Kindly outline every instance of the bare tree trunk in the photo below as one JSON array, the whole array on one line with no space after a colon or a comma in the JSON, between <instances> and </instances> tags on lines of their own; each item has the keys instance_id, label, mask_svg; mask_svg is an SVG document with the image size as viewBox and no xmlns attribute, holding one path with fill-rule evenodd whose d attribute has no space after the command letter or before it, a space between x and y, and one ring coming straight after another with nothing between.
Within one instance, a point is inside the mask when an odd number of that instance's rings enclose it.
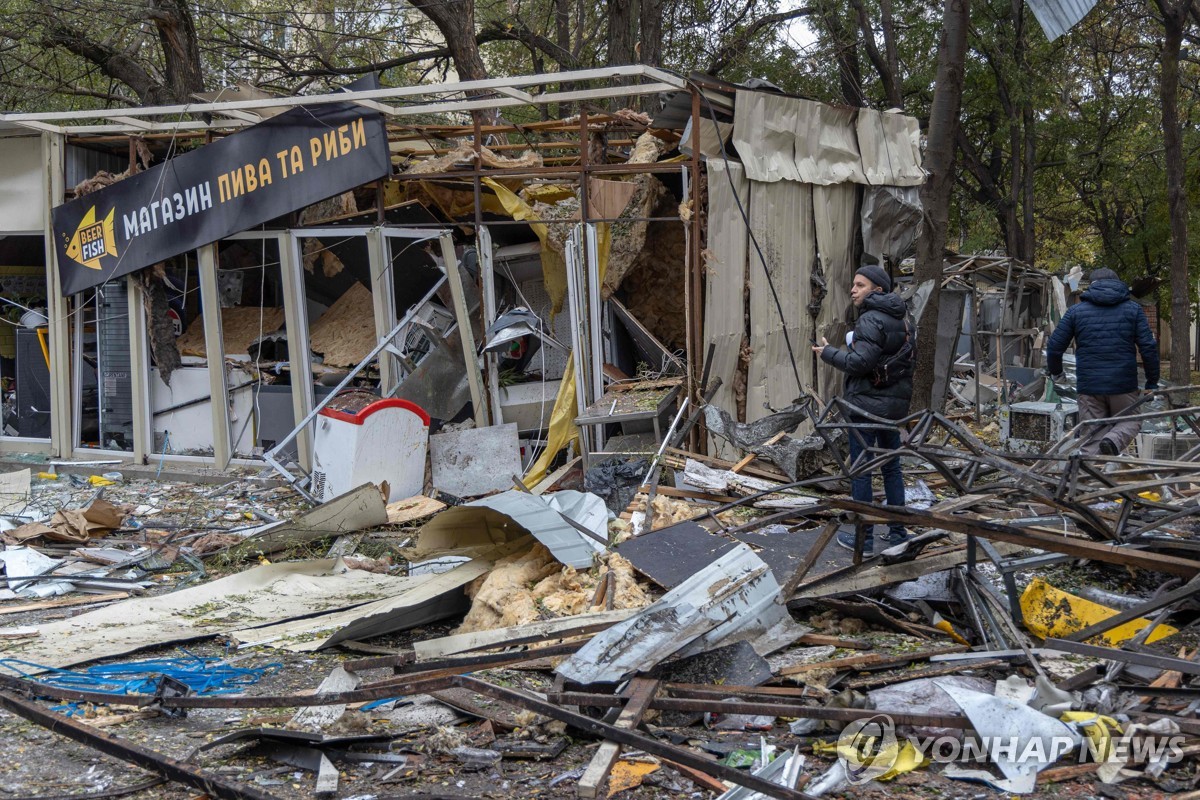
<instances>
[{"instance_id":1,"label":"bare tree trunk","mask_svg":"<svg viewBox=\"0 0 1200 800\"><path fill-rule=\"evenodd\" d=\"M572 48L570 18L570 0L555 0L555 21L556 43L563 51L570 52ZM570 103L561 103L558 107L558 115L560 119L568 117L573 113ZM564 81L559 84L559 91L566 92L574 90L575 86L573 82ZM548 112L548 106L540 106Z\"/></svg>"},{"instance_id":2,"label":"bare tree trunk","mask_svg":"<svg viewBox=\"0 0 1200 800\"><path fill-rule=\"evenodd\" d=\"M1024 249L1026 262L1032 267L1035 263L1035 257L1034 184L1034 175L1036 151L1035 120L1031 102L1026 100L1023 107L1023 113L1025 140L1024 154L1025 164L1024 175L1023 214Z\"/></svg>"},{"instance_id":3,"label":"bare tree trunk","mask_svg":"<svg viewBox=\"0 0 1200 800\"><path fill-rule=\"evenodd\" d=\"M189 102L194 93L203 92L205 88L197 32L188 4L183 0L154 0L149 15L157 28L165 61L165 73L167 89L177 102Z\"/></svg>"},{"instance_id":4,"label":"bare tree trunk","mask_svg":"<svg viewBox=\"0 0 1200 800\"><path fill-rule=\"evenodd\" d=\"M942 410L945 398L932 398L938 314L950 201L955 179L955 147L964 81L964 68L969 16L969 0L945 0L942 29L939 43L935 93L930 112L926 151L923 166L930 177L920 190L924 218L923 230L918 238L914 276L917 283L933 280L933 292L925 307L919 327L912 404L913 409L930 408Z\"/></svg>"},{"instance_id":5,"label":"bare tree trunk","mask_svg":"<svg viewBox=\"0 0 1200 800\"><path fill-rule=\"evenodd\" d=\"M890 3L886 0L881 3L881 30L885 45L885 53L880 53L875 41L875 32L864 4L861 0L851 0L851 5L856 10L864 48L883 85L887 104L891 107L903 108L903 100L898 80L898 65Z\"/></svg>"},{"instance_id":6,"label":"bare tree trunk","mask_svg":"<svg viewBox=\"0 0 1200 800\"><path fill-rule=\"evenodd\" d=\"M842 18L843 6L828 0L821 0L817 4L821 19L830 38L834 45L841 87L842 96L846 103L853 106L866 106L866 101L862 86L861 69L858 57L858 37L846 24Z\"/></svg>"},{"instance_id":7,"label":"bare tree trunk","mask_svg":"<svg viewBox=\"0 0 1200 800\"><path fill-rule=\"evenodd\" d=\"M635 61L634 49L636 40L634 32L635 20L635 0L608 0L608 43L607 64L611 66L629 65Z\"/></svg>"},{"instance_id":8,"label":"bare tree trunk","mask_svg":"<svg viewBox=\"0 0 1200 800\"><path fill-rule=\"evenodd\" d=\"M465 81L486 79L488 74L479 53L475 29L474 0L412 0L412 4L434 23L445 40L460 80Z\"/></svg>"},{"instance_id":9,"label":"bare tree trunk","mask_svg":"<svg viewBox=\"0 0 1200 800\"><path fill-rule=\"evenodd\" d=\"M1191 0L1185 0L1175 7L1159 2L1163 17L1165 35L1160 57L1160 91L1171 241L1170 257L1171 321L1170 381L1181 386L1190 384L1190 315L1188 265L1187 195L1183 180L1185 167L1182 149L1181 124L1178 113L1179 75L1179 58L1182 39Z\"/></svg>"},{"instance_id":10,"label":"bare tree trunk","mask_svg":"<svg viewBox=\"0 0 1200 800\"><path fill-rule=\"evenodd\" d=\"M655 67L660 66L663 34L663 0L641 0L640 19L641 28L640 32L639 63Z\"/></svg>"},{"instance_id":11,"label":"bare tree trunk","mask_svg":"<svg viewBox=\"0 0 1200 800\"><path fill-rule=\"evenodd\" d=\"M660 66L663 34L663 0L640 0L640 36L637 52L639 63L656 67ZM636 101L640 110L653 115L659 110L659 100L657 95L640 95Z\"/></svg>"}]
</instances>

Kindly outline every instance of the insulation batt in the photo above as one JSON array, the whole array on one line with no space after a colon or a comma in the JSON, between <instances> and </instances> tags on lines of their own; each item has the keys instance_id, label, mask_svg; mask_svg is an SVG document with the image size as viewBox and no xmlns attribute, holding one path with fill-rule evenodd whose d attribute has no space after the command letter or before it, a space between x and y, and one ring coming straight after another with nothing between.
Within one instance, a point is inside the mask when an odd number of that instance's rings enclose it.
<instances>
[{"instance_id":1,"label":"insulation batt","mask_svg":"<svg viewBox=\"0 0 1200 800\"><path fill-rule=\"evenodd\" d=\"M549 618L572 616L594 610L602 610L591 605L599 581L611 570L614 574L614 609L641 608L651 602L651 598L637 582L629 561L614 553L607 554L597 570L581 572L557 562L543 545L537 544L528 551L500 559L491 571L467 587L468 596L472 598L472 606L456 633L465 633L526 624Z\"/></svg>"}]
</instances>

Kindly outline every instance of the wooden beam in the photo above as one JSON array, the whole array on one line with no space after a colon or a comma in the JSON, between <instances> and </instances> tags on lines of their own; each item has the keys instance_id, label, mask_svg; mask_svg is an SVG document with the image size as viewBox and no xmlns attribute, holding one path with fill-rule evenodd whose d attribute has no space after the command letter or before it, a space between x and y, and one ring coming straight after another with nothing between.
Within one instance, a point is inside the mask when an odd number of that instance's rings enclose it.
<instances>
[{"instance_id":1,"label":"wooden beam","mask_svg":"<svg viewBox=\"0 0 1200 800\"><path fill-rule=\"evenodd\" d=\"M621 752L621 745L615 742L603 741L577 784L577 795L582 798L594 798L599 796ZM637 677L632 679L623 694L629 699L614 723L616 727L629 730L635 729L656 693L660 682L656 680L642 677Z\"/></svg>"}]
</instances>

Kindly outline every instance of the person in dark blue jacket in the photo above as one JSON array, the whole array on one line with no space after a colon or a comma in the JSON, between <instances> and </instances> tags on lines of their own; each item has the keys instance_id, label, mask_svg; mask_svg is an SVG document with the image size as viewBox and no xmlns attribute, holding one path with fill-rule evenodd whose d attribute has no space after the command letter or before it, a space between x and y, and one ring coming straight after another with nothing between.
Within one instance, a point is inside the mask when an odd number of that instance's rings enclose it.
<instances>
[{"instance_id":1,"label":"person in dark blue jacket","mask_svg":"<svg viewBox=\"0 0 1200 800\"><path fill-rule=\"evenodd\" d=\"M1049 340L1047 347L1047 371L1053 379L1061 378L1064 351L1074 340L1079 414L1080 421L1113 417L1137 401L1139 393L1136 353L1140 350L1145 376L1145 391L1157 390L1160 373L1160 362L1157 344L1142 308L1132 299L1128 288L1111 269L1097 269L1090 274L1090 286L1081 296L1081 302L1067 310ZM1123 451L1140 429L1140 422L1129 421L1107 426L1100 437L1092 436L1083 444L1083 453L1115 455Z\"/></svg>"},{"instance_id":2,"label":"person in dark blue jacket","mask_svg":"<svg viewBox=\"0 0 1200 800\"><path fill-rule=\"evenodd\" d=\"M907 415L913 391L911 349L904 364L894 365L898 372L885 381L877 373L881 362L900 353L910 335L906 321L907 308L899 295L892 293L891 278L877 263L866 263L856 271L850 291L852 303L859 312L847 350L834 347L823 338L811 348L825 362L846 373L842 396L847 402L873 416L896 421ZM849 440L851 464L862 455L865 447L895 450L900 447L899 429L859 429L862 441L852 433ZM881 469L887 505L904 506L905 492L899 455L885 462ZM868 473L852 478L851 493L854 500L869 503L873 501L872 475ZM883 538L883 548L895 546L907 540L906 528L900 523L892 523ZM836 539L839 544L850 549L855 545L853 533L841 532ZM875 547L873 533L869 527L863 552L870 555ZM851 423L871 423L866 417L851 416Z\"/></svg>"}]
</instances>

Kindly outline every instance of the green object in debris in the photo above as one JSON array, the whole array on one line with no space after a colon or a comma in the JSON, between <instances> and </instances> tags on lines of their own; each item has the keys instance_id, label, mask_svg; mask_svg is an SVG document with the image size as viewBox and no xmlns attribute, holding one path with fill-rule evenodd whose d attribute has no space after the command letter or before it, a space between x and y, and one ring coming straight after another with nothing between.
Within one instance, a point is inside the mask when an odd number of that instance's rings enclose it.
<instances>
[{"instance_id":1,"label":"green object in debris","mask_svg":"<svg viewBox=\"0 0 1200 800\"><path fill-rule=\"evenodd\" d=\"M740 769L750 769L761 756L761 752L757 750L738 749L730 752L720 763L724 765Z\"/></svg>"}]
</instances>

